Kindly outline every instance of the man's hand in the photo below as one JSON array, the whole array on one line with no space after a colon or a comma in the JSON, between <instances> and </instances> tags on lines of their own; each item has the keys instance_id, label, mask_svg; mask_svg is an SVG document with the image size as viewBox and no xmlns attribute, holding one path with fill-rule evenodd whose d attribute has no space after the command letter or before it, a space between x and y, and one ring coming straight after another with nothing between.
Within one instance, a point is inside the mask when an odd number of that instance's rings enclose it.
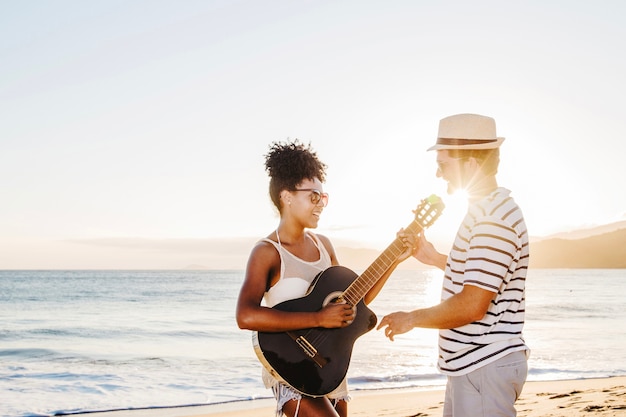
<instances>
[{"instance_id":1,"label":"man's hand","mask_svg":"<svg viewBox=\"0 0 626 417\"><path fill-rule=\"evenodd\" d=\"M414 327L412 323L412 314L409 312L397 312L386 315L377 327L378 331L379 330L384 327L386 327L384 330L385 336L389 338L392 342L394 340L394 336L405 333L413 329Z\"/></svg>"}]
</instances>

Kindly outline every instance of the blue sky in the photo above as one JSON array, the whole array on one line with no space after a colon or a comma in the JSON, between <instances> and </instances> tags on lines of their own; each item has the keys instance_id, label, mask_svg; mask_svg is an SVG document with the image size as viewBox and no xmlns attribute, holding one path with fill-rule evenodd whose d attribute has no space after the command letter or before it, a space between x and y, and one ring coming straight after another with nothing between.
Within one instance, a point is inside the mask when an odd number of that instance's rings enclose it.
<instances>
[{"instance_id":1,"label":"blue sky","mask_svg":"<svg viewBox=\"0 0 626 417\"><path fill-rule=\"evenodd\" d=\"M431 230L433 238L451 238L463 213L463 201L445 196L445 183L435 178L435 154L424 151L435 140L439 118L466 111L495 117L499 136L505 136L499 180L523 207L531 234L538 236L620 220L626 211L624 150L626 74L626 6L620 1L579 2L423 1L48 1L16 2L0 2L0 181L3 208L0 223L0 268L173 267L189 261L175 243L209 239L258 238L275 229L278 220L269 200L263 157L272 141L296 138L312 144L329 167L326 189L332 196L317 230L340 242L352 240L363 246L384 247L409 220L419 200L434 192L446 198L446 213ZM158 263L137 255L142 244L144 250L160 245ZM193 259L219 269L220 261L198 253Z\"/></svg>"}]
</instances>

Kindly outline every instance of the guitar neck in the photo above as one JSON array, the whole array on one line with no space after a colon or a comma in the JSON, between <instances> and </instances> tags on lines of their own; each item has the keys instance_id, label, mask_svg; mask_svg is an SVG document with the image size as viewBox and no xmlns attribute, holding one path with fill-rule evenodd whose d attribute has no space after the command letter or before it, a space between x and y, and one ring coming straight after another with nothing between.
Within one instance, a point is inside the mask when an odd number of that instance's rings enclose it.
<instances>
[{"instance_id":1,"label":"guitar neck","mask_svg":"<svg viewBox=\"0 0 626 417\"><path fill-rule=\"evenodd\" d=\"M353 306L359 303L361 300L370 290L382 276L394 263L406 249L405 245L400 238L396 238L360 276L356 278L348 288L344 292L341 297L344 301ZM417 221L413 221L404 231L413 234L421 232L424 228Z\"/></svg>"}]
</instances>

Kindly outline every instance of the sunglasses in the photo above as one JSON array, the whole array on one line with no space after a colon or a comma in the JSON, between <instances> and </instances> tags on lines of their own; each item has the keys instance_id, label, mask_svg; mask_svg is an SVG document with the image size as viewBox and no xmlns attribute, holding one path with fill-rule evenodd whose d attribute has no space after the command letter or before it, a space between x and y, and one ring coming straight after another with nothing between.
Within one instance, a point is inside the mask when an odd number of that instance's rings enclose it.
<instances>
[{"instance_id":1,"label":"sunglasses","mask_svg":"<svg viewBox=\"0 0 626 417\"><path fill-rule=\"evenodd\" d=\"M328 193L323 193L316 189L312 189L309 188L305 189L297 189L289 190L293 192L300 191L306 191L311 192L310 196L310 200L312 204L317 205L321 201L324 208L328 205L328 201L329 197Z\"/></svg>"},{"instance_id":2,"label":"sunglasses","mask_svg":"<svg viewBox=\"0 0 626 417\"><path fill-rule=\"evenodd\" d=\"M460 157L456 158L452 158L448 161L443 162L438 160L436 161L438 169L442 171L448 166L448 164L454 161L462 161L470 159L470 157Z\"/></svg>"}]
</instances>

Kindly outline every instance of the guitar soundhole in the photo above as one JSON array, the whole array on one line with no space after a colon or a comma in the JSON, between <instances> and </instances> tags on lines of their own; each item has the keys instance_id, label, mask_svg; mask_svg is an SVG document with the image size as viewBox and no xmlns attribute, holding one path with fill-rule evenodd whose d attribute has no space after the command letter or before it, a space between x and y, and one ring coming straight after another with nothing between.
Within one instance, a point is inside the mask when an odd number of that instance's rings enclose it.
<instances>
[{"instance_id":1,"label":"guitar soundhole","mask_svg":"<svg viewBox=\"0 0 626 417\"><path fill-rule=\"evenodd\" d=\"M343 292L337 291L338 292L333 292L327 295L323 302L322 307L326 306L330 303L341 303L345 302L341 299Z\"/></svg>"},{"instance_id":2,"label":"guitar soundhole","mask_svg":"<svg viewBox=\"0 0 626 417\"><path fill-rule=\"evenodd\" d=\"M343 292L339 291L331 293L330 293L324 300L322 307L323 307L330 303L345 303L346 301L342 299ZM355 318L357 314L357 307L356 304L353 308L355 313Z\"/></svg>"}]
</instances>

